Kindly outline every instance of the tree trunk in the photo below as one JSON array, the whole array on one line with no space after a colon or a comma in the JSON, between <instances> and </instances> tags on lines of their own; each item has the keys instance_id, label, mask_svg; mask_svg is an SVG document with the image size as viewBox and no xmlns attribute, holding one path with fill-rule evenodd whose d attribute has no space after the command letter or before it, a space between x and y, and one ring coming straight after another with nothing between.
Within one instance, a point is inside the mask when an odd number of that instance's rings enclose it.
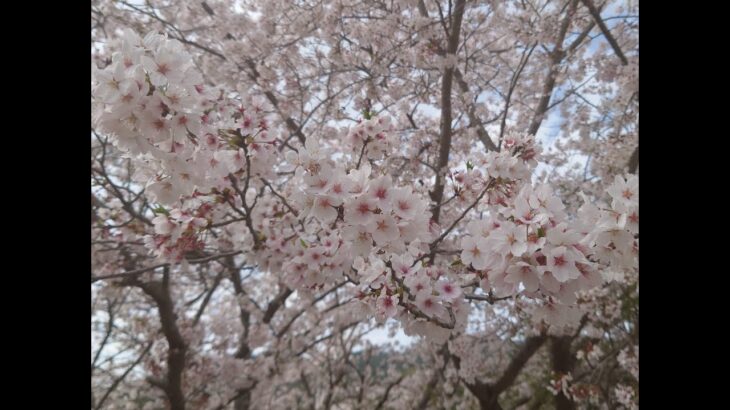
<instances>
[{"instance_id":1,"label":"tree trunk","mask_svg":"<svg viewBox=\"0 0 730 410\"><path fill-rule=\"evenodd\" d=\"M251 398L251 393L250 389L246 389L244 393L240 396L235 399L234 404L234 410L248 410L250 406Z\"/></svg>"},{"instance_id":2,"label":"tree trunk","mask_svg":"<svg viewBox=\"0 0 730 410\"><path fill-rule=\"evenodd\" d=\"M494 398L487 401L480 401L480 410L503 410L496 397L494 397Z\"/></svg>"},{"instance_id":3,"label":"tree trunk","mask_svg":"<svg viewBox=\"0 0 730 410\"><path fill-rule=\"evenodd\" d=\"M568 336L558 337L552 339L551 351L551 355L553 370L556 373L562 375L571 372L574 366L575 361L570 349L572 340L572 337ZM555 410L575 410L575 404L560 391L555 398Z\"/></svg>"}]
</instances>

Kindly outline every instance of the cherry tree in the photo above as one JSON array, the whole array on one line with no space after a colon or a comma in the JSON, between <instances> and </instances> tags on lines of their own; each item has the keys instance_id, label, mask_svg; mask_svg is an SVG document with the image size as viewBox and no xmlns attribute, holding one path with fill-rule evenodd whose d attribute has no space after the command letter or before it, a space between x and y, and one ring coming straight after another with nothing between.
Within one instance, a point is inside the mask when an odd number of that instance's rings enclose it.
<instances>
[{"instance_id":1,"label":"cherry tree","mask_svg":"<svg viewBox=\"0 0 730 410\"><path fill-rule=\"evenodd\" d=\"M422 0L380 1L103 1L92 1L92 408L308 408L598 408L638 408L638 16L635 2L579 0L512 1ZM374 345L367 335L382 328L414 337L412 346Z\"/></svg>"}]
</instances>

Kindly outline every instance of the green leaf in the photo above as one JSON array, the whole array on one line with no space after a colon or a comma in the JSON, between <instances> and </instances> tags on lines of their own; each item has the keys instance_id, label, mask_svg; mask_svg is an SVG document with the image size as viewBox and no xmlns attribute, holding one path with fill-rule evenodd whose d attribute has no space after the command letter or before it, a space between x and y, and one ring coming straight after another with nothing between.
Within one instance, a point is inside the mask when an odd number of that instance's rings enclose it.
<instances>
[{"instance_id":1,"label":"green leaf","mask_svg":"<svg viewBox=\"0 0 730 410\"><path fill-rule=\"evenodd\" d=\"M302 239L300 237L300 243L302 247L307 248L308 248L308 246L306 242Z\"/></svg>"},{"instance_id":2,"label":"green leaf","mask_svg":"<svg viewBox=\"0 0 730 410\"><path fill-rule=\"evenodd\" d=\"M467 161L466 165L467 169L467 170L471 171L474 167L473 163L470 162L472 161Z\"/></svg>"},{"instance_id":3,"label":"green leaf","mask_svg":"<svg viewBox=\"0 0 730 410\"><path fill-rule=\"evenodd\" d=\"M153 209L153 212L156 214L163 214L167 216L169 216L169 211L165 209L162 205L158 205L157 207Z\"/></svg>"}]
</instances>

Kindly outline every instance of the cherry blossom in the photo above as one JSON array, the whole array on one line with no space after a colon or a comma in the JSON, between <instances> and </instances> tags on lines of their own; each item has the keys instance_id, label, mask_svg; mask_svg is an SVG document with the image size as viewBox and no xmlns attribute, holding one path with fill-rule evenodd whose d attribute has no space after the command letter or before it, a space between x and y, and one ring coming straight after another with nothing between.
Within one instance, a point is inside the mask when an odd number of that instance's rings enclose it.
<instances>
[{"instance_id":1,"label":"cherry blossom","mask_svg":"<svg viewBox=\"0 0 730 410\"><path fill-rule=\"evenodd\" d=\"M638 10L634 4L589 1L540 4L534 8L511 2L296 2L150 2L143 4L94 0L92 10L92 408L113 408L481 408L556 407L635 408L638 404ZM408 346L395 346L399 331L411 336Z\"/></svg>"}]
</instances>

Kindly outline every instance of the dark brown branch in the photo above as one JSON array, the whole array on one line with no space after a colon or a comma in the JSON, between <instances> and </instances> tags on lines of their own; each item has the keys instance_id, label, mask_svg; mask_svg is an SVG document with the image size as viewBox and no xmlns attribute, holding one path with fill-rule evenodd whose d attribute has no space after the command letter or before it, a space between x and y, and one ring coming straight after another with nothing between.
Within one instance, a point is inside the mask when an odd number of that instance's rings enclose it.
<instances>
[{"instance_id":1,"label":"dark brown branch","mask_svg":"<svg viewBox=\"0 0 730 410\"><path fill-rule=\"evenodd\" d=\"M100 357L102 352L108 341L114 328L114 313L113 309L115 304L111 301L108 301L107 313L109 317L108 319L106 331L99 348L95 355L91 365L91 371L92 377L96 364Z\"/></svg>"},{"instance_id":2,"label":"dark brown branch","mask_svg":"<svg viewBox=\"0 0 730 410\"><path fill-rule=\"evenodd\" d=\"M591 0L581 0L586 7L588 8L591 15L618 57L621 61L623 65L628 65L628 61L619 46L618 43L605 24L603 20L600 15L600 13Z\"/></svg>"},{"instance_id":3,"label":"dark brown branch","mask_svg":"<svg viewBox=\"0 0 730 410\"><path fill-rule=\"evenodd\" d=\"M146 217L134 209L132 203L142 195L143 191L137 194L136 196L132 201L128 201L124 196L117 185L113 183L111 179L108 175L104 166L105 166L102 159L100 162L101 169L97 170L98 172L112 189L114 196L118 198L122 204L122 208L132 217L141 221L149 226L153 226L153 223Z\"/></svg>"},{"instance_id":4,"label":"dark brown branch","mask_svg":"<svg viewBox=\"0 0 730 410\"><path fill-rule=\"evenodd\" d=\"M528 52L526 48L526 55L521 60L517 70L511 79L509 88L507 94L505 98L505 109L504 109L500 127L500 132L498 140L499 141L498 150L501 149L504 133L506 129L506 121L510 105L512 95L517 85L520 76L529 59L537 45L535 42L532 47L531 46Z\"/></svg>"},{"instance_id":5,"label":"dark brown branch","mask_svg":"<svg viewBox=\"0 0 730 410\"><path fill-rule=\"evenodd\" d=\"M295 120L290 117L283 114L280 109L278 99L271 91L267 90L263 93L272 105L282 117L284 119L287 126L297 137L302 144L305 144L306 138L301 130L301 126L297 124ZM247 74L252 81L257 84L260 77L260 74L256 68L255 62L251 59L247 59L246 64L250 70ZM209 49L201 47L198 47L226 61L226 57L219 53ZM201 2L201 5L206 12L211 16L215 15L213 11L205 2ZM231 34L227 33L226 38L234 38ZM242 66L236 64L239 70L244 71ZM196 46L196 44L192 44L191 45Z\"/></svg>"},{"instance_id":6,"label":"dark brown branch","mask_svg":"<svg viewBox=\"0 0 730 410\"><path fill-rule=\"evenodd\" d=\"M559 375L564 375L570 373L573 369L575 362L575 357L572 353L570 348L573 337L569 336L552 337L550 350L552 365L552 370ZM555 405L556 410L575 410L575 405L561 390L555 397Z\"/></svg>"},{"instance_id":7,"label":"dark brown branch","mask_svg":"<svg viewBox=\"0 0 730 410\"><path fill-rule=\"evenodd\" d=\"M98 276L92 276L91 283L101 280L118 278L129 277L135 276L146 272L155 270L159 268L169 266L169 263L164 263L149 267L137 269L132 271L124 272L113 274Z\"/></svg>"},{"instance_id":8,"label":"dark brown branch","mask_svg":"<svg viewBox=\"0 0 730 410\"><path fill-rule=\"evenodd\" d=\"M101 280L119 278L127 278L137 276L146 272L155 270L162 267L170 267L171 263L165 263L138 269L135 270L106 275L96 276L92 276L91 283ZM208 262L219 258L237 255L243 251L235 251L227 253L212 255L197 259L190 259L186 261L191 264L198 264Z\"/></svg>"},{"instance_id":9,"label":"dark brown branch","mask_svg":"<svg viewBox=\"0 0 730 410\"><path fill-rule=\"evenodd\" d=\"M437 169L435 187L431 194L431 198L434 204L436 204L432 210L432 218L437 224L439 221L441 208L438 204L442 202L445 185L445 173L448 168L448 163L451 145L452 131L452 112L451 95L454 71L454 67L450 67L445 70L442 80L441 97L441 127L439 141L439 155L436 167ZM447 51L447 55L455 55L458 49L459 37L465 6L465 0L457 0L454 11L451 33L448 39Z\"/></svg>"},{"instance_id":10,"label":"dark brown branch","mask_svg":"<svg viewBox=\"0 0 730 410\"><path fill-rule=\"evenodd\" d=\"M383 395L376 405L375 410L379 410L382 409L387 400L391 390L405 379L405 374L402 374L397 380L389 384L386 389Z\"/></svg>"},{"instance_id":11,"label":"dark brown branch","mask_svg":"<svg viewBox=\"0 0 730 410\"><path fill-rule=\"evenodd\" d=\"M267 90L263 93L272 105L283 118L287 126L297 137L302 144L305 144L306 138L302 132L300 127L293 118L283 115L279 107L278 98L269 90ZM258 78L260 78L260 74L256 68L255 62L251 59L247 59L246 63L250 71L248 74L249 78L255 83L258 84Z\"/></svg>"},{"instance_id":12,"label":"dark brown branch","mask_svg":"<svg viewBox=\"0 0 730 410\"><path fill-rule=\"evenodd\" d=\"M515 380L524 366L527 362L543 344L546 340L545 336L528 337L524 344L516 356L513 357L511 362L501 376L494 385L494 389L498 394L507 389Z\"/></svg>"},{"instance_id":13,"label":"dark brown branch","mask_svg":"<svg viewBox=\"0 0 730 410\"><path fill-rule=\"evenodd\" d=\"M212 286L210 290L206 294L194 318L193 322L193 326L198 324L207 306L211 299L213 294L219 285L223 277L223 271L221 271L216 277Z\"/></svg>"},{"instance_id":14,"label":"dark brown branch","mask_svg":"<svg viewBox=\"0 0 730 410\"><path fill-rule=\"evenodd\" d=\"M359 157L355 168L359 170L364 153L368 144L371 140L369 136L363 143Z\"/></svg>"},{"instance_id":15,"label":"dark brown branch","mask_svg":"<svg viewBox=\"0 0 730 410\"><path fill-rule=\"evenodd\" d=\"M475 106L472 104L467 114L471 125L476 127L477 134L480 140L484 145L487 150L498 151L498 147L496 145L491 139L488 133L476 116L475 111ZM463 94L469 92L469 87L463 77L461 72L458 68L454 68L454 76ZM417 4L420 14L428 19L429 15L424 3L423 0L419 0ZM415 125L410 117L411 123L415 126ZM443 54L443 50L439 51Z\"/></svg>"},{"instance_id":16,"label":"dark brown branch","mask_svg":"<svg viewBox=\"0 0 730 410\"><path fill-rule=\"evenodd\" d=\"M202 4L201 5L206 12L207 13L212 16L214 15L214 12L212 8L204 1L200 3Z\"/></svg>"},{"instance_id":17,"label":"dark brown branch","mask_svg":"<svg viewBox=\"0 0 730 410\"><path fill-rule=\"evenodd\" d=\"M628 169L629 173L634 174L637 172L639 163L639 146L637 145L631 156L627 165L628 165Z\"/></svg>"},{"instance_id":18,"label":"dark brown branch","mask_svg":"<svg viewBox=\"0 0 730 410\"><path fill-rule=\"evenodd\" d=\"M526 363L537 351L542 345L546 341L547 337L541 335L528 338L514 357L500 377L495 383L491 384L482 383L477 380L473 383L465 383L467 388L479 401L481 410L501 410L502 408L498 401L499 395L512 385ZM460 358L456 356L451 357L458 369L460 366Z\"/></svg>"},{"instance_id":19,"label":"dark brown branch","mask_svg":"<svg viewBox=\"0 0 730 410\"><path fill-rule=\"evenodd\" d=\"M142 283L135 277L127 278L127 284L141 288L146 294L152 298L157 306L163 333L168 344L167 367L167 377L162 383L158 383L165 393L172 410L185 410L185 398L182 388L182 377L185 365L185 358L187 347L176 323L177 316L174 310L174 303L171 298L169 290L169 267L166 267L164 276L162 281Z\"/></svg>"},{"instance_id":20,"label":"dark brown branch","mask_svg":"<svg viewBox=\"0 0 730 410\"><path fill-rule=\"evenodd\" d=\"M277 310L283 306L286 300L293 292L293 290L283 285L277 296L269 303L262 319L263 323L267 324L270 322Z\"/></svg>"},{"instance_id":21,"label":"dark brown branch","mask_svg":"<svg viewBox=\"0 0 730 410\"><path fill-rule=\"evenodd\" d=\"M114 381L96 405L95 408L97 410L101 409L104 403L109 396L116 388L126 377L142 360L149 352L155 341L150 341L145 348L138 358L130 365L120 377L114 380Z\"/></svg>"},{"instance_id":22,"label":"dark brown branch","mask_svg":"<svg viewBox=\"0 0 730 410\"><path fill-rule=\"evenodd\" d=\"M492 188L496 180L491 178L487 185L484 189L472 204L464 210L460 216L455 220L452 223L439 237L430 244L431 255L433 255L438 244L446 238L446 237L455 227L467 214L468 212L476 206L490 188ZM418 259L420 260L424 258L423 257ZM433 259L433 256L430 257Z\"/></svg>"},{"instance_id":23,"label":"dark brown branch","mask_svg":"<svg viewBox=\"0 0 730 410\"><path fill-rule=\"evenodd\" d=\"M467 112L469 119L470 126L476 127L477 135L487 151L499 151L499 149L492 139L487 131L479 120L476 115L476 106L473 103ZM469 86L458 68L454 68L454 78L456 79L456 83L464 94L469 93ZM424 3L423 0L418 0L418 10L422 16L428 18L429 16ZM445 52L444 49L439 49L439 54L444 56ZM413 119L409 116L408 118L414 126Z\"/></svg>"},{"instance_id":24,"label":"dark brown branch","mask_svg":"<svg viewBox=\"0 0 730 410\"><path fill-rule=\"evenodd\" d=\"M433 396L434 390L439 379L448 364L448 354L449 356L448 347L448 343L445 343L442 347L439 353L444 357L444 362L440 370L438 369L434 369L434 373L426 386L424 390L421 398L418 403L415 407L415 409L420 410L424 410L428 408L427 407Z\"/></svg>"},{"instance_id":25,"label":"dark brown branch","mask_svg":"<svg viewBox=\"0 0 730 410\"><path fill-rule=\"evenodd\" d=\"M360 324L360 321L355 321L343 326L342 326L337 329L333 329L333 331L326 335L316 339L301 349L301 350L294 354L294 356L300 356L307 352L308 350L312 348L318 344L335 336L339 332L344 332L344 331Z\"/></svg>"},{"instance_id":26,"label":"dark brown branch","mask_svg":"<svg viewBox=\"0 0 730 410\"><path fill-rule=\"evenodd\" d=\"M291 207L285 198L274 189L270 183L270 182L263 178L261 178L261 180L264 184L264 185L268 187L272 193L280 199L285 207L296 217L297 217L299 213L293 208Z\"/></svg>"},{"instance_id":27,"label":"dark brown branch","mask_svg":"<svg viewBox=\"0 0 730 410\"><path fill-rule=\"evenodd\" d=\"M314 299L310 305L310 306L305 309L300 310L298 313L291 317L287 323L276 333L276 337L279 338L283 336L289 329L294 322L311 307L317 303L322 300L328 295L335 291L346 284L348 282L341 282L319 296Z\"/></svg>"},{"instance_id":28,"label":"dark brown branch","mask_svg":"<svg viewBox=\"0 0 730 410\"><path fill-rule=\"evenodd\" d=\"M569 9L566 16L562 22L560 28L554 49L550 53L550 58L551 62L549 70L542 92L542 94L534 114L533 119L528 130L528 135L536 135L537 132L544 119L557 78L559 66L566 54L562 47L566 34L576 8L578 0L572 0L570 4Z\"/></svg>"},{"instance_id":29,"label":"dark brown branch","mask_svg":"<svg viewBox=\"0 0 730 410\"><path fill-rule=\"evenodd\" d=\"M399 305L404 307L408 312L419 318L425 319L430 322L440 327L447 329L454 329L456 323L452 307L447 307L446 309L450 316L450 320L448 323L443 321L442 319L436 316L430 316L423 312L419 309L413 304L409 302L405 301L399 301Z\"/></svg>"},{"instance_id":30,"label":"dark brown branch","mask_svg":"<svg viewBox=\"0 0 730 410\"><path fill-rule=\"evenodd\" d=\"M252 206L249 206L245 195L249 188L251 172L250 171L250 160L247 147L244 144L243 149L245 154L246 166L246 176L244 182L244 186L243 190L238 187L238 181L233 174L229 174L228 177L234 190L238 194L245 212L240 211L234 205L233 209L242 214L246 225L253 239L254 243L253 249L258 250L262 246L261 239L257 231L255 230L251 216Z\"/></svg>"},{"instance_id":31,"label":"dark brown branch","mask_svg":"<svg viewBox=\"0 0 730 410\"><path fill-rule=\"evenodd\" d=\"M515 401L515 402L512 407L512 410L516 410L521 406L526 404L534 397L532 396L525 396Z\"/></svg>"},{"instance_id":32,"label":"dark brown branch","mask_svg":"<svg viewBox=\"0 0 730 410\"><path fill-rule=\"evenodd\" d=\"M591 20L591 23L587 25L585 29L581 32L567 48L568 53L573 53L589 34L595 26L595 22Z\"/></svg>"},{"instance_id":33,"label":"dark brown branch","mask_svg":"<svg viewBox=\"0 0 730 410\"><path fill-rule=\"evenodd\" d=\"M470 125L476 127L477 136L483 144L487 150L498 151L500 150L492 140L488 133L476 115L475 110L475 106L473 103L467 113L470 123ZM457 68L454 72L454 76L463 94L469 92L469 86L463 78L461 71Z\"/></svg>"},{"instance_id":34,"label":"dark brown branch","mask_svg":"<svg viewBox=\"0 0 730 410\"><path fill-rule=\"evenodd\" d=\"M512 298L512 296L503 297L499 298L495 298L491 292L489 295L477 295L469 294L464 296L466 299L471 300L485 301L489 303L489 304L493 304L498 301L507 300Z\"/></svg>"}]
</instances>

